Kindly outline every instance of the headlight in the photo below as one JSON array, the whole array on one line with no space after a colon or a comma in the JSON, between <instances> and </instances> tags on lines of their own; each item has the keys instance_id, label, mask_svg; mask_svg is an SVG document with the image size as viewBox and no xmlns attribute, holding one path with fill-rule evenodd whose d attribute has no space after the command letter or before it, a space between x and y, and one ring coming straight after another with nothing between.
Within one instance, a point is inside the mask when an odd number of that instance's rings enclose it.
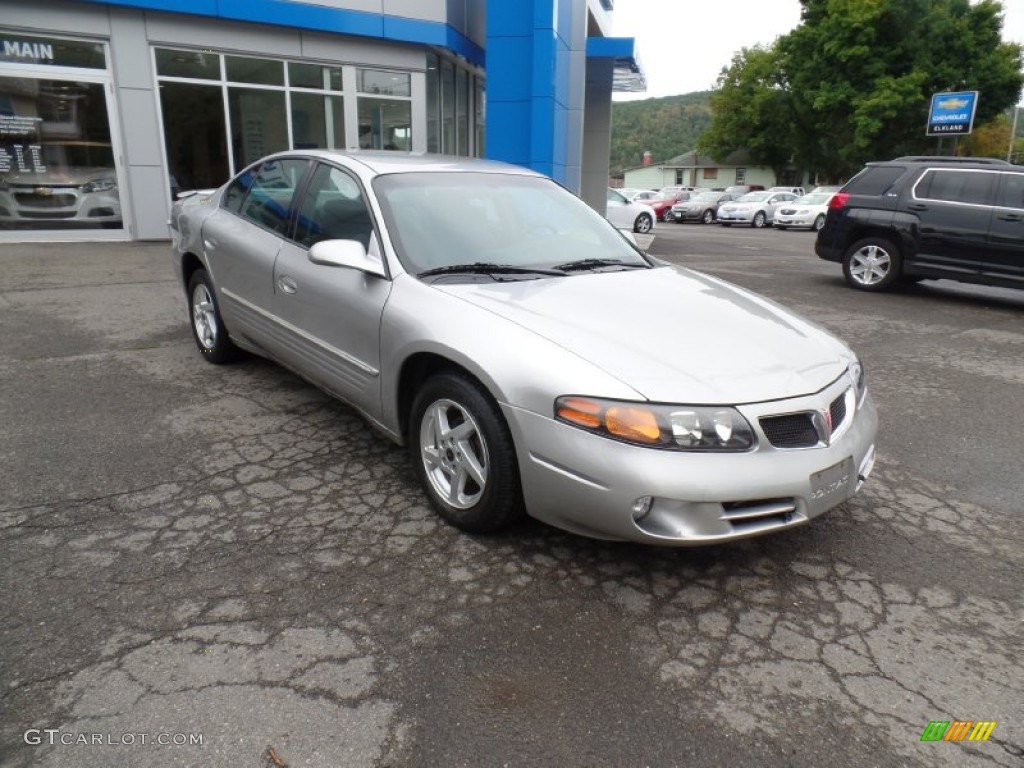
<instances>
[{"instance_id":1,"label":"headlight","mask_svg":"<svg viewBox=\"0 0 1024 768\"><path fill-rule=\"evenodd\" d=\"M853 379L857 406L861 404L866 394L866 373L864 367L860 362L855 360L850 367L850 372Z\"/></svg>"},{"instance_id":2,"label":"headlight","mask_svg":"<svg viewBox=\"0 0 1024 768\"><path fill-rule=\"evenodd\" d=\"M578 396L562 396L554 402L555 419L603 436L633 444L664 449L690 451L744 451L754 447L754 433L746 419L734 408L725 406L655 405L644 403L608 400Z\"/></svg>"},{"instance_id":3,"label":"headlight","mask_svg":"<svg viewBox=\"0 0 1024 768\"><path fill-rule=\"evenodd\" d=\"M105 177L96 179L82 185L82 191L87 193L96 192L110 191L117 188L116 177Z\"/></svg>"}]
</instances>

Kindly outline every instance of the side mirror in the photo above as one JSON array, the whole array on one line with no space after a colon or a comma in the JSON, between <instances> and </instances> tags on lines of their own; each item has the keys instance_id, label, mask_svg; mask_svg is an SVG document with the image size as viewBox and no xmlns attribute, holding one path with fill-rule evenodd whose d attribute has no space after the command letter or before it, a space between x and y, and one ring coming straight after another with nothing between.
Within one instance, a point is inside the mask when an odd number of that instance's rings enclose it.
<instances>
[{"instance_id":1,"label":"side mirror","mask_svg":"<svg viewBox=\"0 0 1024 768\"><path fill-rule=\"evenodd\" d=\"M359 241L351 240L324 240L315 244L309 249L308 258L312 263L324 266L337 267L345 267L384 277L386 273L380 260L370 255Z\"/></svg>"}]
</instances>

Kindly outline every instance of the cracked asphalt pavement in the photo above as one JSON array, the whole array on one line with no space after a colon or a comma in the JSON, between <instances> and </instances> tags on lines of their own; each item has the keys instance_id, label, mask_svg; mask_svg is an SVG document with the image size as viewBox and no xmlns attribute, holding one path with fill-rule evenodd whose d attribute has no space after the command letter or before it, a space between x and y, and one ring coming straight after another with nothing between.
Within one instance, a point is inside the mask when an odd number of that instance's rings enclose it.
<instances>
[{"instance_id":1,"label":"cracked asphalt pavement","mask_svg":"<svg viewBox=\"0 0 1024 768\"><path fill-rule=\"evenodd\" d=\"M727 765L1024 766L1024 526L1024 450L1024 293L933 283L877 297L846 289L837 266L814 258L811 234L661 224L651 252L758 290L840 334L863 356L882 420L877 470L858 498L801 529L727 546L674 550L590 541L530 521L498 537L468 537L440 523L417 488L406 453L371 430L356 414L270 362L252 357L228 368L207 365L193 347L166 243L3 245L0 256L0 765L16 767L278 766L722 766ZM929 720L997 720L986 743L921 743Z\"/></svg>"}]
</instances>

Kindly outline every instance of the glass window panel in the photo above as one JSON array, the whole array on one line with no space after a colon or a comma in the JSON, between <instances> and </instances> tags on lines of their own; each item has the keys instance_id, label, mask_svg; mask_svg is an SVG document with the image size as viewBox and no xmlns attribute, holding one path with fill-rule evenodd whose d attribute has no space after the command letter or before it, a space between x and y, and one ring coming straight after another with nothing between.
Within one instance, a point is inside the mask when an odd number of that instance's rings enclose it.
<instances>
[{"instance_id":1,"label":"glass window panel","mask_svg":"<svg viewBox=\"0 0 1024 768\"><path fill-rule=\"evenodd\" d=\"M270 160L260 166L241 211L244 217L281 235L286 234L292 199L296 188L308 164L306 160L286 160Z\"/></svg>"},{"instance_id":2,"label":"glass window panel","mask_svg":"<svg viewBox=\"0 0 1024 768\"><path fill-rule=\"evenodd\" d=\"M358 90L362 93L407 97L411 95L410 75L406 73L379 70L359 69L357 73Z\"/></svg>"},{"instance_id":3,"label":"glass window panel","mask_svg":"<svg viewBox=\"0 0 1024 768\"><path fill-rule=\"evenodd\" d=\"M427 151L433 153L441 153L440 124L440 66L439 57L434 54L427 54L426 83L427 121Z\"/></svg>"},{"instance_id":4,"label":"glass window panel","mask_svg":"<svg viewBox=\"0 0 1024 768\"><path fill-rule=\"evenodd\" d=\"M485 149L486 106L486 92L484 84L482 80L476 79L475 124L476 139L475 148L475 155L483 158Z\"/></svg>"},{"instance_id":5,"label":"glass window panel","mask_svg":"<svg viewBox=\"0 0 1024 768\"><path fill-rule=\"evenodd\" d=\"M0 62L102 69L106 69L105 50L103 43L66 40L56 38L26 35L20 33L3 31L0 35Z\"/></svg>"},{"instance_id":6,"label":"glass window panel","mask_svg":"<svg viewBox=\"0 0 1024 768\"><path fill-rule=\"evenodd\" d=\"M289 63L289 84L293 87L312 88L325 90L342 91L342 76L340 67L328 67L314 64L298 63Z\"/></svg>"},{"instance_id":7,"label":"glass window panel","mask_svg":"<svg viewBox=\"0 0 1024 768\"><path fill-rule=\"evenodd\" d=\"M222 90L219 85L161 82L159 86L163 119L164 136L171 183L172 197L181 190L210 188L220 186L230 175Z\"/></svg>"},{"instance_id":8,"label":"glass window panel","mask_svg":"<svg viewBox=\"0 0 1024 768\"><path fill-rule=\"evenodd\" d=\"M455 154L455 84L454 67L450 61L441 60L441 97L442 152L448 154Z\"/></svg>"},{"instance_id":9,"label":"glass window panel","mask_svg":"<svg viewBox=\"0 0 1024 768\"><path fill-rule=\"evenodd\" d=\"M293 147L297 149L322 149L345 148L343 102L341 97L296 92L292 92L291 96Z\"/></svg>"},{"instance_id":10,"label":"glass window panel","mask_svg":"<svg viewBox=\"0 0 1024 768\"><path fill-rule=\"evenodd\" d=\"M232 148L236 168L244 167L268 154L289 149L287 130L285 95L284 91L267 91L243 88L228 88L228 97L232 137Z\"/></svg>"},{"instance_id":11,"label":"glass window panel","mask_svg":"<svg viewBox=\"0 0 1024 768\"><path fill-rule=\"evenodd\" d=\"M215 80L219 80L221 75L220 68L220 57L216 54L174 50L157 48L156 54L157 75Z\"/></svg>"},{"instance_id":12,"label":"glass window panel","mask_svg":"<svg viewBox=\"0 0 1024 768\"><path fill-rule=\"evenodd\" d=\"M102 84L50 79L0 77L0 94L5 104L0 118L0 225L20 229L38 229L103 227L120 228L122 224L119 194L104 88Z\"/></svg>"},{"instance_id":13,"label":"glass window panel","mask_svg":"<svg viewBox=\"0 0 1024 768\"><path fill-rule=\"evenodd\" d=\"M299 211L295 240L307 247L323 240L332 239L358 240L368 249L373 230L372 221L359 185L351 176L336 168L320 164L313 175Z\"/></svg>"},{"instance_id":14,"label":"glass window panel","mask_svg":"<svg viewBox=\"0 0 1024 768\"><path fill-rule=\"evenodd\" d=\"M411 101L368 98L360 98L358 104L359 128L359 148L368 149L403 150L407 151L411 149Z\"/></svg>"},{"instance_id":15,"label":"glass window panel","mask_svg":"<svg viewBox=\"0 0 1024 768\"><path fill-rule=\"evenodd\" d=\"M284 85L283 62L274 60L233 56L226 56L226 73L228 81L235 82L270 85Z\"/></svg>"},{"instance_id":16,"label":"glass window panel","mask_svg":"<svg viewBox=\"0 0 1024 768\"><path fill-rule=\"evenodd\" d=\"M256 169L251 168L246 170L233 180L224 192L221 202L222 207L234 213L240 213L242 205L255 177L255 173Z\"/></svg>"},{"instance_id":17,"label":"glass window panel","mask_svg":"<svg viewBox=\"0 0 1024 768\"><path fill-rule=\"evenodd\" d=\"M466 157L469 153L469 122L468 99L468 73L459 67L456 71L456 132L457 154Z\"/></svg>"}]
</instances>

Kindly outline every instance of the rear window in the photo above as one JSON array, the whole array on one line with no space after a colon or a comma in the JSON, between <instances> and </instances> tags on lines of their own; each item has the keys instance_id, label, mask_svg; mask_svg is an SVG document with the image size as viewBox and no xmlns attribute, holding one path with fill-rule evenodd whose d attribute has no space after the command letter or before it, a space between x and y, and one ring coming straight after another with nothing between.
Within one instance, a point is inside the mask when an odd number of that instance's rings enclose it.
<instances>
[{"instance_id":1,"label":"rear window","mask_svg":"<svg viewBox=\"0 0 1024 768\"><path fill-rule=\"evenodd\" d=\"M848 182L843 191L847 193L860 195L877 196L885 194L906 171L906 166L884 165L886 166L869 166Z\"/></svg>"}]
</instances>

